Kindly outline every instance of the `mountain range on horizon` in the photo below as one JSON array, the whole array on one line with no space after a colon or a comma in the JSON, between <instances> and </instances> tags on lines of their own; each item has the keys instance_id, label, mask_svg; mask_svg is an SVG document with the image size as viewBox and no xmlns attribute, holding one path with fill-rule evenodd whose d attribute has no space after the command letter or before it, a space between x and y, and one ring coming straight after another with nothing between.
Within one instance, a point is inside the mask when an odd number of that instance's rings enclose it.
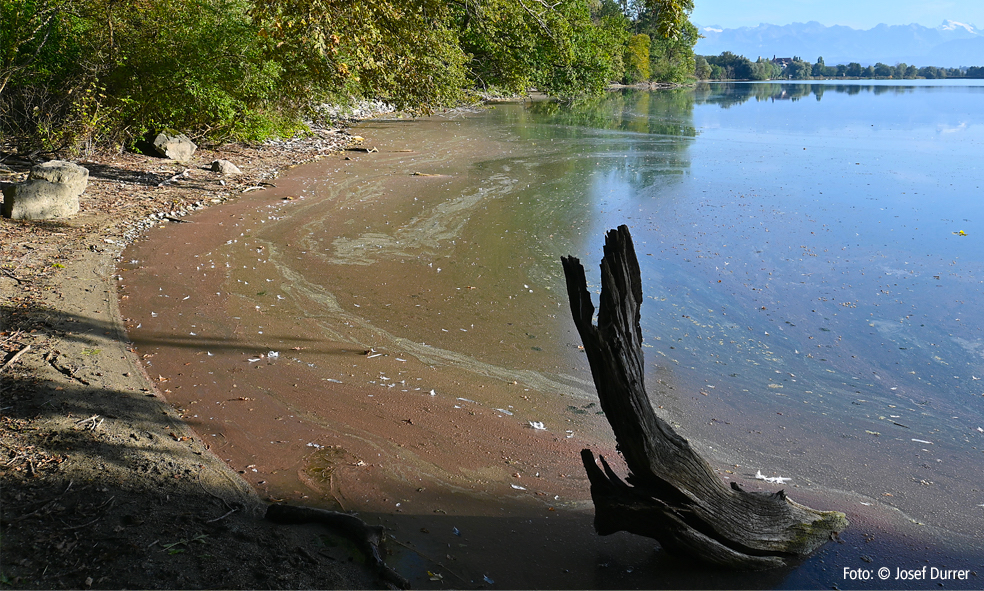
<instances>
[{"instance_id":1,"label":"mountain range on horizon","mask_svg":"<svg viewBox=\"0 0 984 591\"><path fill-rule=\"evenodd\" d=\"M826 26L815 21L785 25L761 24L757 26L728 29L717 26L697 26L702 38L696 43L695 52L700 55L717 55L727 51L755 60L759 57L797 57L814 63L821 56L827 65L858 62L865 66L880 62L892 65L903 63L919 66L955 67L984 66L984 32L973 25L946 19L939 27L931 28L916 24L902 25L881 24L866 31L845 26Z\"/></svg>"}]
</instances>

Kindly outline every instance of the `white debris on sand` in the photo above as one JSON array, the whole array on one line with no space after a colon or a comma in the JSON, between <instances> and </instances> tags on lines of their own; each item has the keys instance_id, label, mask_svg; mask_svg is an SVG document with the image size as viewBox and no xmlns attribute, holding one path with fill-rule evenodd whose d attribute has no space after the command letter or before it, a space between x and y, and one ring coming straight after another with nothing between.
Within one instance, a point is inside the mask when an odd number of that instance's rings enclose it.
<instances>
[{"instance_id":1,"label":"white debris on sand","mask_svg":"<svg viewBox=\"0 0 984 591\"><path fill-rule=\"evenodd\" d=\"M788 481L792 479L788 477L775 476L777 477L771 477L763 475L760 470L758 470L755 477L756 479L763 480L769 483L777 484L781 485Z\"/></svg>"}]
</instances>

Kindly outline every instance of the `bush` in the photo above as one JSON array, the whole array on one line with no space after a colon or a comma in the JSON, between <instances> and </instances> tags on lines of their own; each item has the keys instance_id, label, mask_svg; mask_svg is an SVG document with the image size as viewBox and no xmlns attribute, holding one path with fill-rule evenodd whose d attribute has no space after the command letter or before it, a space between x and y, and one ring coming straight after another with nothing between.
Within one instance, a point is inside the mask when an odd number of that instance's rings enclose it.
<instances>
[{"instance_id":1,"label":"bush","mask_svg":"<svg viewBox=\"0 0 984 591\"><path fill-rule=\"evenodd\" d=\"M0 103L5 112L3 130L6 140L32 150L85 150L97 144L127 144L148 131L171 127L190 130L217 138L234 137L253 139L297 129L296 114L302 103L282 100L282 67L265 55L261 40L249 19L245 0L111 0L30 2L23 0L1 0L5 19L11 11L24 16L16 33L0 37L0 49L5 56L3 73L6 84ZM28 31L42 23L44 31L29 39Z\"/></svg>"},{"instance_id":2,"label":"bush","mask_svg":"<svg viewBox=\"0 0 984 591\"><path fill-rule=\"evenodd\" d=\"M87 151L98 145L124 148L148 133L174 127L200 141L257 140L304 130L303 120L319 103L352 97L382 99L402 109L422 112L459 102L475 89L491 87L521 93L533 85L550 94L566 96L601 92L609 82L621 79L629 29L642 21L629 18L626 7L610 0L576 0L550 4L512 0L454 3L443 0L0 0L0 143L4 148L30 152ZM683 79L693 74L693 29L688 21L673 29L684 34L660 39L658 61L651 55L656 42L650 40L647 64L645 35L636 36L632 46L633 76L643 81L656 64L663 79ZM645 0L646 15L663 14L657 5L666 2L685 12L689 4L675 0Z\"/></svg>"}]
</instances>

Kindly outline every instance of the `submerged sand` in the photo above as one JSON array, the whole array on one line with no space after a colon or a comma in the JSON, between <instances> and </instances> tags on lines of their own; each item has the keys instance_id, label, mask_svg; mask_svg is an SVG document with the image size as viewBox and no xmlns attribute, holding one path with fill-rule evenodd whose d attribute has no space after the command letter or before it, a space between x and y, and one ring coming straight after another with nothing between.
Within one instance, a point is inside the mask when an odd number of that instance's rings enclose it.
<instances>
[{"instance_id":1,"label":"submerged sand","mask_svg":"<svg viewBox=\"0 0 984 591\"><path fill-rule=\"evenodd\" d=\"M842 491L792 488L788 494L810 507L845 510L854 525L841 537L799 567L754 575L713 572L671 559L647 540L623 534L602 538L593 534L589 489L578 459L583 446L617 459L607 425L591 401L589 377L558 290L536 289L537 305L514 305L489 283L459 271L463 263L484 254L469 251L452 212L428 224L409 198L451 189L473 159L495 157L492 141L462 147L446 136L447 154L437 159L432 145L414 145L412 137L391 144L365 130L373 151L348 153L300 170L273 188L199 214L188 224L155 230L127 254L119 271L127 328L160 392L209 447L265 498L357 511L367 520L392 528L396 568L420 587L477 586L550 588L852 586L841 570L871 563L965 563L979 554L969 541L931 531L891 508ZM304 242L304 266L326 279L313 284L275 264L291 244ZM724 463L727 452L716 455L719 473L751 490L772 490L747 468ZM429 240L462 241L454 258L435 252L422 259L405 245ZM318 199L337 199L337 215L311 221L302 212ZM377 257L363 246L369 240L377 249L408 250L402 260ZM298 220L271 234L263 229L264 220ZM416 229L389 240L384 227L390 223ZM369 170L384 178L371 185L348 178ZM366 228L354 235L346 229L354 218ZM522 257L516 253L498 258L501 267ZM313 255L326 244L333 260ZM543 306L552 318L528 312Z\"/></svg>"}]
</instances>

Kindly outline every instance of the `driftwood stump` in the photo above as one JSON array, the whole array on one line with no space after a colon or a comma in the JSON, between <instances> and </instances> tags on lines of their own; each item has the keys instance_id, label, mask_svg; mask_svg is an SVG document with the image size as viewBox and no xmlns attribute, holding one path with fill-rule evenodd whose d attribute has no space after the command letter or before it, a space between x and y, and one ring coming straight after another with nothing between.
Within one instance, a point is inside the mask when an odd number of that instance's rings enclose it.
<instances>
[{"instance_id":1,"label":"driftwood stump","mask_svg":"<svg viewBox=\"0 0 984 591\"><path fill-rule=\"evenodd\" d=\"M656 539L670 553L681 554L726 567L749 570L775 568L811 553L849 525L844 513L833 511L818 511L793 502L782 491L772 494L743 491L735 482L728 487L705 460L670 425L656 415L645 390L640 311L642 300L641 272L627 226L608 232L601 267L602 284L597 327L593 323L594 308L587 287L584 269L577 257L562 258L572 313L587 354L600 403L616 437L618 448L631 471L624 483L600 456L600 469L591 450L585 449L580 453L591 484L591 495L596 508L595 529L601 536L624 531Z\"/></svg>"}]
</instances>

